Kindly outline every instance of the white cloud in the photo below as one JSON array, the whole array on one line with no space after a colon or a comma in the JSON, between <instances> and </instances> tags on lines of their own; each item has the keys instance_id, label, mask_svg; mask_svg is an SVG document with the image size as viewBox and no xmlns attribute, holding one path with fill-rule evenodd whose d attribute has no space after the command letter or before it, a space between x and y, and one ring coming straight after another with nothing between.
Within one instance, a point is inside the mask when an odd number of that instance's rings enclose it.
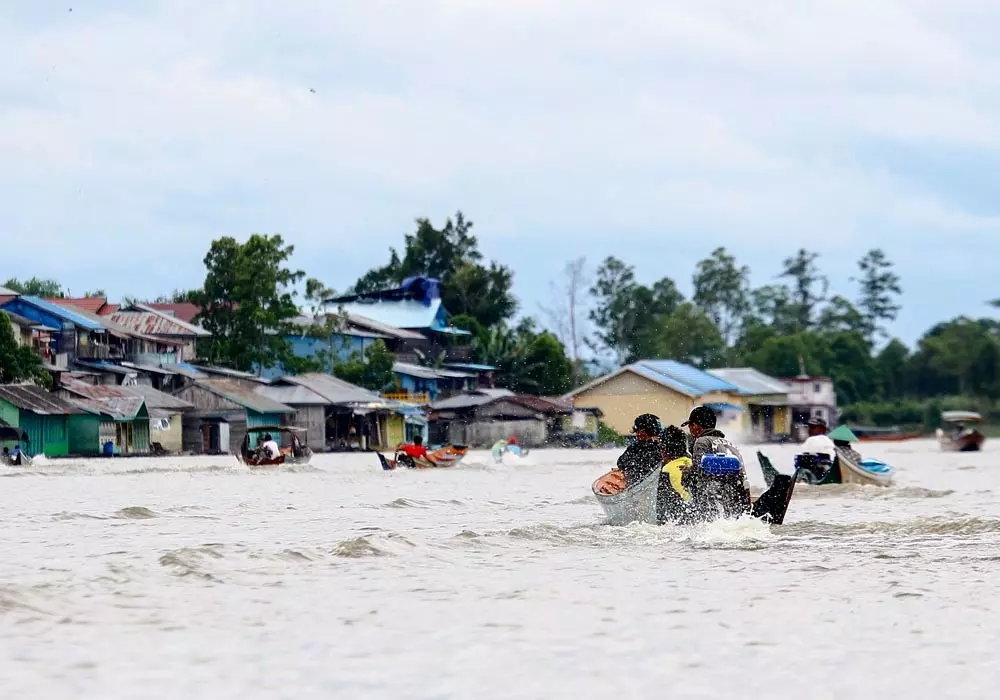
<instances>
[{"instance_id":1,"label":"white cloud","mask_svg":"<svg viewBox=\"0 0 1000 700\"><path fill-rule=\"evenodd\" d=\"M484 249L516 265L525 307L532 310L560 262L531 254L539 240L550 256L632 257L645 273L689 277L690 262L720 244L734 249L766 279L789 250L804 245L823 251L838 274L851 266L843 251L879 244L900 260L902 272L920 278L923 262L956 233L996 239L999 227L994 201L971 202L919 168L879 161L878 146L934 150L938 158L975 148L982 178L993 179L998 146L997 49L987 28L998 24L1000 9L987 2L782 2L551 0L340 1L202 3L187 0L160 4L90 2L68 14L21 3L0 24L0 42L13 69L0 73L0 206L4 235L60 252L43 256L25 244L5 255L18 274L57 274L75 288L102 286L114 293L153 294L199 281L201 256L219 233L281 231L298 246L300 264L342 289L400 240L415 216L443 217L461 206L475 221ZM975 278L956 283L953 300L908 294L928 315L950 312L981 291ZM633 251L679 252L667 267Z\"/></svg>"}]
</instances>

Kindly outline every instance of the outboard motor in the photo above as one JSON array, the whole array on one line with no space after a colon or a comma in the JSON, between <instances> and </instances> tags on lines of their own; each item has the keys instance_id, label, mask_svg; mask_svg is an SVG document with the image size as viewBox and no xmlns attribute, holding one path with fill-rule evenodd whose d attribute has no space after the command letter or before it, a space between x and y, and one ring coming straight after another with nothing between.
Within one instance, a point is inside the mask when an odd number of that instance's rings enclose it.
<instances>
[{"instance_id":1,"label":"outboard motor","mask_svg":"<svg viewBox=\"0 0 1000 700\"><path fill-rule=\"evenodd\" d=\"M822 481L832 467L832 460L830 455L815 453L803 453L795 456L795 467L797 480L812 484L816 484Z\"/></svg>"},{"instance_id":2,"label":"outboard motor","mask_svg":"<svg viewBox=\"0 0 1000 700\"><path fill-rule=\"evenodd\" d=\"M751 511L750 495L744 485L740 467L740 460L735 456L723 454L712 454L702 458L696 486L691 490L695 493L696 508L700 517L704 519L714 519L718 517L735 518Z\"/></svg>"}]
</instances>

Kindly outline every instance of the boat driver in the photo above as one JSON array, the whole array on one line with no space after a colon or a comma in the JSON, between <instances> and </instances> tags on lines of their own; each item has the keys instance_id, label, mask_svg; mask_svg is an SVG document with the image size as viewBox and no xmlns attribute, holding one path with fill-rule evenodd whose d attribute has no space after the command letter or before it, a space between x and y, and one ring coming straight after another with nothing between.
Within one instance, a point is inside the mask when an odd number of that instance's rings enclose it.
<instances>
[{"instance_id":1,"label":"boat driver","mask_svg":"<svg viewBox=\"0 0 1000 700\"><path fill-rule=\"evenodd\" d=\"M428 452L426 448L423 444L422 435L414 435L412 444L406 444L401 447L400 451L412 459L421 459L425 461L433 463L436 461Z\"/></svg>"},{"instance_id":2,"label":"boat driver","mask_svg":"<svg viewBox=\"0 0 1000 700\"><path fill-rule=\"evenodd\" d=\"M280 449L277 443L273 438L271 434L267 433L264 437L264 440L261 446L268 459L274 460L279 458L280 454Z\"/></svg>"},{"instance_id":3,"label":"boat driver","mask_svg":"<svg viewBox=\"0 0 1000 700\"><path fill-rule=\"evenodd\" d=\"M682 423L681 427L687 427L691 438L691 455L694 467L698 469L704 456L714 454L723 454L738 458L740 465L740 475L745 489L749 492L750 488L750 483L746 473L743 457L738 449L725 435L722 431L717 429L717 418L715 412L707 406L697 406L691 412L688 420Z\"/></svg>"},{"instance_id":4,"label":"boat driver","mask_svg":"<svg viewBox=\"0 0 1000 700\"><path fill-rule=\"evenodd\" d=\"M808 454L818 454L825 455L831 462L836 455L836 447L833 441L828 437L828 427L826 421L822 418L817 416L811 419L808 423L808 428L809 436L802 445L800 452Z\"/></svg>"}]
</instances>

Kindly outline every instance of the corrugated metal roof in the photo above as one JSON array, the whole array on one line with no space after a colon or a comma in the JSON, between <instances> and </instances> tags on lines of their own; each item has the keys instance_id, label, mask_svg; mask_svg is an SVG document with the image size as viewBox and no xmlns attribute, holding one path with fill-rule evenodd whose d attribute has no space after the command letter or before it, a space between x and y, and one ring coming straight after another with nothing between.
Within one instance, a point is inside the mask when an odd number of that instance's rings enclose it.
<instances>
[{"instance_id":1,"label":"corrugated metal roof","mask_svg":"<svg viewBox=\"0 0 1000 700\"><path fill-rule=\"evenodd\" d=\"M94 314L98 314L107 304L107 299L103 297L81 297L77 298L69 297L51 297L44 300L62 306L70 306L80 310Z\"/></svg>"},{"instance_id":2,"label":"corrugated metal roof","mask_svg":"<svg viewBox=\"0 0 1000 700\"><path fill-rule=\"evenodd\" d=\"M87 330L98 331L105 330L105 326L101 323L88 317L84 314L75 309L68 308L37 297L27 296L22 296L18 299L24 303L34 307L49 314Z\"/></svg>"},{"instance_id":3,"label":"corrugated metal roof","mask_svg":"<svg viewBox=\"0 0 1000 700\"><path fill-rule=\"evenodd\" d=\"M444 367L461 370L484 371L495 371L497 367L490 365L474 363L455 363L445 362Z\"/></svg>"},{"instance_id":4,"label":"corrugated metal roof","mask_svg":"<svg viewBox=\"0 0 1000 700\"><path fill-rule=\"evenodd\" d=\"M247 380L262 384L270 384L269 380L264 379L256 374L227 368L208 365L191 365L186 365L195 369L205 374Z\"/></svg>"},{"instance_id":5,"label":"corrugated metal roof","mask_svg":"<svg viewBox=\"0 0 1000 700\"><path fill-rule=\"evenodd\" d=\"M369 317L362 314L348 313L347 316L349 324L367 329L386 336L402 340L425 340L424 336L417 332L389 325Z\"/></svg>"},{"instance_id":6,"label":"corrugated metal roof","mask_svg":"<svg viewBox=\"0 0 1000 700\"><path fill-rule=\"evenodd\" d=\"M394 373L425 379L435 379L439 378L438 373L433 369L409 363L401 362L395 362L392 369Z\"/></svg>"},{"instance_id":7,"label":"corrugated metal roof","mask_svg":"<svg viewBox=\"0 0 1000 700\"><path fill-rule=\"evenodd\" d=\"M742 393L749 395L764 395L787 394L791 387L778 379L769 376L752 368L721 368L709 370L709 373L739 388Z\"/></svg>"},{"instance_id":8,"label":"corrugated metal roof","mask_svg":"<svg viewBox=\"0 0 1000 700\"><path fill-rule=\"evenodd\" d=\"M487 404L497 399L497 397L484 394L474 393L476 394L461 394L454 396L432 403L431 410L438 411L471 408Z\"/></svg>"},{"instance_id":9,"label":"corrugated metal roof","mask_svg":"<svg viewBox=\"0 0 1000 700\"><path fill-rule=\"evenodd\" d=\"M125 397L97 399L80 397L71 399L70 403L89 411L98 413L118 421L134 420L144 404L144 400L140 397Z\"/></svg>"},{"instance_id":10,"label":"corrugated metal roof","mask_svg":"<svg viewBox=\"0 0 1000 700\"><path fill-rule=\"evenodd\" d=\"M143 305L137 304L118 311L106 317L118 324L133 331L151 336L207 337L211 334L199 327Z\"/></svg>"},{"instance_id":11,"label":"corrugated metal roof","mask_svg":"<svg viewBox=\"0 0 1000 700\"><path fill-rule=\"evenodd\" d=\"M419 301L409 300L396 301L354 302L342 305L343 310L350 315L363 317L384 325L401 329L435 329L437 313L441 306L441 299L433 299L428 306Z\"/></svg>"},{"instance_id":12,"label":"corrugated metal roof","mask_svg":"<svg viewBox=\"0 0 1000 700\"><path fill-rule=\"evenodd\" d=\"M298 406L323 406L330 405L330 401L303 386L293 385L278 386L272 385L259 387L255 392L273 400L293 407Z\"/></svg>"},{"instance_id":13,"label":"corrugated metal roof","mask_svg":"<svg viewBox=\"0 0 1000 700\"><path fill-rule=\"evenodd\" d=\"M253 389L248 388L228 379L202 379L196 381L195 385L258 413L295 413L294 409L284 404L280 403L258 393Z\"/></svg>"},{"instance_id":14,"label":"corrugated metal roof","mask_svg":"<svg viewBox=\"0 0 1000 700\"><path fill-rule=\"evenodd\" d=\"M293 384L305 388L326 400L329 404L350 404L369 403L375 401L385 401L379 395L338 378L324 373L307 373L302 375L292 376L284 376L274 381L279 384Z\"/></svg>"},{"instance_id":15,"label":"corrugated metal roof","mask_svg":"<svg viewBox=\"0 0 1000 700\"><path fill-rule=\"evenodd\" d=\"M0 398L5 400L19 409L42 415L72 415L82 413L82 411L64 400L46 391L39 386L27 384L15 384L13 385L0 385Z\"/></svg>"},{"instance_id":16,"label":"corrugated metal roof","mask_svg":"<svg viewBox=\"0 0 1000 700\"><path fill-rule=\"evenodd\" d=\"M183 302L185 303L152 303L145 305L151 308L173 316L187 323L193 324L196 317L201 313L201 309L195 304Z\"/></svg>"},{"instance_id":17,"label":"corrugated metal roof","mask_svg":"<svg viewBox=\"0 0 1000 700\"><path fill-rule=\"evenodd\" d=\"M701 395L713 392L739 392L738 388L730 383L693 366L671 360L643 360L635 363L673 381L690 387L697 393L693 395Z\"/></svg>"},{"instance_id":18,"label":"corrugated metal roof","mask_svg":"<svg viewBox=\"0 0 1000 700\"><path fill-rule=\"evenodd\" d=\"M63 389L85 398L100 400L119 398L139 398L144 399L148 408L181 410L193 408L192 404L179 398L147 386L137 385L117 385L113 386L99 385L93 385L80 380L64 376L60 382Z\"/></svg>"},{"instance_id":19,"label":"corrugated metal roof","mask_svg":"<svg viewBox=\"0 0 1000 700\"><path fill-rule=\"evenodd\" d=\"M11 296L15 297L19 295L19 293L15 291L5 287L0 286L0 296Z\"/></svg>"}]
</instances>

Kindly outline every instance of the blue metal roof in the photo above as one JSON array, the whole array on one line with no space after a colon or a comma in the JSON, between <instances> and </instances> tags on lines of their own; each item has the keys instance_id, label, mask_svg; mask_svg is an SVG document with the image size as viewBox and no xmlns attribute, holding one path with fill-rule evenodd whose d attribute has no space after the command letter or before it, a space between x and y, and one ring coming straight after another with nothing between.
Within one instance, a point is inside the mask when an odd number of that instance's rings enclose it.
<instances>
[{"instance_id":1,"label":"blue metal roof","mask_svg":"<svg viewBox=\"0 0 1000 700\"><path fill-rule=\"evenodd\" d=\"M743 412L744 410L742 407L727 403L709 403L704 406L718 412Z\"/></svg>"},{"instance_id":2,"label":"blue metal roof","mask_svg":"<svg viewBox=\"0 0 1000 700\"><path fill-rule=\"evenodd\" d=\"M497 367L491 365L472 363L444 363L444 367L459 369L464 369L476 371L493 371L497 369Z\"/></svg>"},{"instance_id":3,"label":"blue metal roof","mask_svg":"<svg viewBox=\"0 0 1000 700\"><path fill-rule=\"evenodd\" d=\"M5 307L15 308L21 305L27 305L49 315L71 323L76 326L91 331L102 331L106 328L98 322L61 306L37 297L29 296L22 296L9 302Z\"/></svg>"},{"instance_id":4,"label":"blue metal roof","mask_svg":"<svg viewBox=\"0 0 1000 700\"><path fill-rule=\"evenodd\" d=\"M652 380L666 385L690 396L698 396L714 392L724 392L741 393L738 387L696 367L671 360L642 360L631 366L634 371Z\"/></svg>"}]
</instances>

